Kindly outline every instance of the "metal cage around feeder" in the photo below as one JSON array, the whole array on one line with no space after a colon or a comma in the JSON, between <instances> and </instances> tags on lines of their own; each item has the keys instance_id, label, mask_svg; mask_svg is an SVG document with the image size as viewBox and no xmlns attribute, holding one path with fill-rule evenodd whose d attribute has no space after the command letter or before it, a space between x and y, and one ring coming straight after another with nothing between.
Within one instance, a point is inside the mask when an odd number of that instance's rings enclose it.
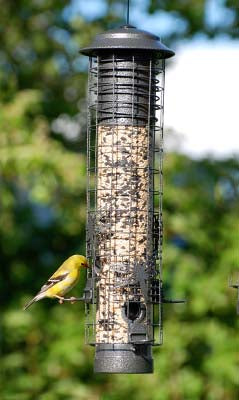
<instances>
[{"instance_id":1,"label":"metal cage around feeder","mask_svg":"<svg viewBox=\"0 0 239 400\"><path fill-rule=\"evenodd\" d=\"M164 80L165 59L175 54L161 43L158 37L127 25L120 28L97 35L91 46L80 51L89 57L88 106L88 123L87 146L88 159L87 218L87 256L92 265L85 290L86 304L86 341L96 346L95 372L124 373L147 373L153 370L151 346L162 343L162 281L161 277L162 257L162 156Z\"/></svg>"}]
</instances>

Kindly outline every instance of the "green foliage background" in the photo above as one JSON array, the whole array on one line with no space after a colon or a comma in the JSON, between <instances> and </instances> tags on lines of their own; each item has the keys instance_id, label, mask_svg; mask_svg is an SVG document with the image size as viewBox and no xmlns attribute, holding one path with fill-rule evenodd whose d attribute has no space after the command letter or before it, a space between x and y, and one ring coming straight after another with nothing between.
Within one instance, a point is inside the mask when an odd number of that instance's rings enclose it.
<instances>
[{"instance_id":1,"label":"green foliage background","mask_svg":"<svg viewBox=\"0 0 239 400\"><path fill-rule=\"evenodd\" d=\"M164 280L168 296L187 297L188 303L184 306L165 306L164 345L155 351L155 374L146 376L108 375L93 375L93 349L84 345L84 313L82 304L60 306L54 302L42 301L24 313L21 307L39 288L52 271L67 257L75 252L84 253L86 203L85 198L86 177L85 124L86 60L78 54L79 48L87 44L96 33L118 23L120 2L108 1L108 15L90 22L81 17L64 18L68 0L0 0L0 201L1 322L0 329L1 356L0 365L0 398L4 400L119 400L125 397L137 400L233 400L239 399L239 325L235 309L235 294L227 286L228 276L238 270L239 194L239 162L237 157L221 161L206 159L197 161L181 155L167 154L165 158L164 181ZM211 29L204 24L205 3L184 1L152 1L147 4L151 14L160 8L174 14L187 22L187 29L179 34L172 32L166 38L167 42L183 37L191 37L200 31L211 37L223 31L235 37L238 18L238 8L233 9L234 19L232 25ZM72 138L61 133L59 115L69 126L69 132L79 123L82 130ZM76 290L80 294L84 285L83 281Z\"/></svg>"}]
</instances>

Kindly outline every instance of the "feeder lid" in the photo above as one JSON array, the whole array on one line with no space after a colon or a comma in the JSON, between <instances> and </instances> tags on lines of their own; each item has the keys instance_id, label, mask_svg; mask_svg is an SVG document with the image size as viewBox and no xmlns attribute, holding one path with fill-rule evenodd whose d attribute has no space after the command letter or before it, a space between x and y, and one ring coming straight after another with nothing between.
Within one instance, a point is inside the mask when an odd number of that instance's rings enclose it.
<instances>
[{"instance_id":1,"label":"feeder lid","mask_svg":"<svg viewBox=\"0 0 239 400\"><path fill-rule=\"evenodd\" d=\"M150 33L146 31L140 30L135 27L131 25L124 25L118 28L101 33L95 36L91 45L88 47L81 49L80 52L85 55L92 56L96 56L100 54L105 51L112 50L138 50L149 51L157 53L158 57L164 59L174 56L175 53L161 42L159 37Z\"/></svg>"}]
</instances>

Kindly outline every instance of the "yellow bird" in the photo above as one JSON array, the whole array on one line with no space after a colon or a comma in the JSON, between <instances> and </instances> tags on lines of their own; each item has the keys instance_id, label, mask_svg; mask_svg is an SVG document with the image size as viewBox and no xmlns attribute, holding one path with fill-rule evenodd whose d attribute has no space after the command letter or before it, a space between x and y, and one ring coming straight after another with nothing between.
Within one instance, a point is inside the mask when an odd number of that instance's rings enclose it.
<instances>
[{"instance_id":1,"label":"yellow bird","mask_svg":"<svg viewBox=\"0 0 239 400\"><path fill-rule=\"evenodd\" d=\"M88 267L88 263L86 258L81 255L73 255L66 260L48 280L45 285L42 286L40 290L34 298L24 306L24 311L31 305L35 302L40 300L44 298L57 298L61 304L64 300L71 300L72 302L77 299L73 297L69 299L65 299L63 295L72 289L78 281L80 276L80 269Z\"/></svg>"}]
</instances>

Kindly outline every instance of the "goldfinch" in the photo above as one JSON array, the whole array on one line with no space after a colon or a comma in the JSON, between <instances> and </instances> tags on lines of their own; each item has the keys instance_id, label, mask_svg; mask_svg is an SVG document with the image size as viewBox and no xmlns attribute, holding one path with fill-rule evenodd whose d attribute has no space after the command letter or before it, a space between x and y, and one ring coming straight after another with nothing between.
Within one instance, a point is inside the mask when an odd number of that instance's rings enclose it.
<instances>
[{"instance_id":1,"label":"goldfinch","mask_svg":"<svg viewBox=\"0 0 239 400\"><path fill-rule=\"evenodd\" d=\"M69 299L65 299L63 295L72 289L78 281L80 277L80 272L82 268L87 268L88 264L87 260L84 256L80 255L73 255L66 260L48 280L45 285L42 286L40 290L34 298L24 306L24 311L35 302L40 300L44 298L57 298L59 301L61 303L66 300L72 301L77 300L73 297Z\"/></svg>"}]
</instances>

